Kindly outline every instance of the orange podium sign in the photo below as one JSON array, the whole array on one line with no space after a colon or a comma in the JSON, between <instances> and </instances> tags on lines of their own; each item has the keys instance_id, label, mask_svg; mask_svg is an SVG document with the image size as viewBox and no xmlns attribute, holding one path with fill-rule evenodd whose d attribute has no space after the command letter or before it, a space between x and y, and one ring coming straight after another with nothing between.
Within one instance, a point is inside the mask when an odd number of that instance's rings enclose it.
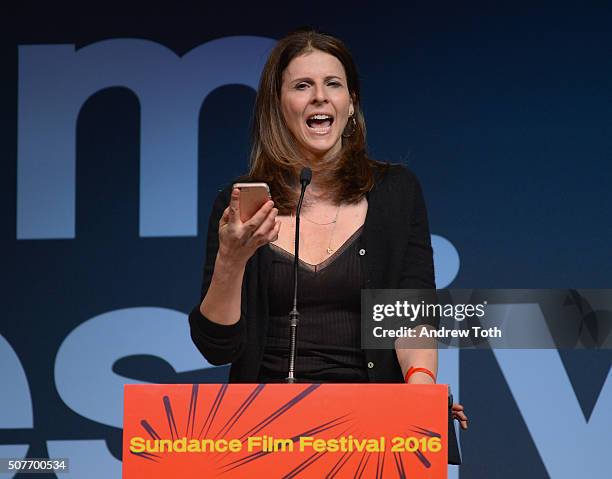
<instances>
[{"instance_id":1,"label":"orange podium sign","mask_svg":"<svg viewBox=\"0 0 612 479\"><path fill-rule=\"evenodd\" d=\"M190 478L371 478L447 478L448 391L444 385L362 384L183 384L179 385L125 385L123 444L123 479Z\"/></svg>"}]
</instances>

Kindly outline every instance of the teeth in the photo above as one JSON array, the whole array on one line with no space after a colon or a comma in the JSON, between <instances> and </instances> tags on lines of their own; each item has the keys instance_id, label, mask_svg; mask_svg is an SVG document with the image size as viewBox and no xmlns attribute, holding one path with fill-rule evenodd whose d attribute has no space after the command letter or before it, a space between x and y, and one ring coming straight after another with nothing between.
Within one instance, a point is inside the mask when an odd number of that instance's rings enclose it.
<instances>
[{"instance_id":1,"label":"teeth","mask_svg":"<svg viewBox=\"0 0 612 479\"><path fill-rule=\"evenodd\" d=\"M309 119L322 120L331 120L332 117L328 115L321 114L317 114L310 117L309 118Z\"/></svg>"}]
</instances>

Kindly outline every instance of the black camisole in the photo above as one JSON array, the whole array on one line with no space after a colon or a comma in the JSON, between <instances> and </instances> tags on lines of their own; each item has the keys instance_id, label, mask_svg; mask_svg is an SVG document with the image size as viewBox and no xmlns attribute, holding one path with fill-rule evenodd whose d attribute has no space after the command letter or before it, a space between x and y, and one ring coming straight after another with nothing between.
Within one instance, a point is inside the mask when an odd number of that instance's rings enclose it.
<instances>
[{"instance_id":1,"label":"black camisole","mask_svg":"<svg viewBox=\"0 0 612 479\"><path fill-rule=\"evenodd\" d=\"M300 314L297 336L297 355L295 367L295 375L299 382L368 382L364 356L360 343L360 303L361 277L357 238L361 233L361 227L331 256L318 265L311 265L300 260L298 309ZM269 309L270 319L266 342L258 379L262 383L284 381L287 375L288 361L289 312L292 306L293 288L293 268L294 256L276 245L269 245L274 255L270 278Z\"/></svg>"}]
</instances>

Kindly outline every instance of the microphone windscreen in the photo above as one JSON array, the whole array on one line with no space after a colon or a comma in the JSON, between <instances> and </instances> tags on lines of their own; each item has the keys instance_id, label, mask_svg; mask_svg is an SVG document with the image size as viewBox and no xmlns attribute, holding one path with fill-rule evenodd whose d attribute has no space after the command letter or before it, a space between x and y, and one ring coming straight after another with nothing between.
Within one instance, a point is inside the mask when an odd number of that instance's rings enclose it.
<instances>
[{"instance_id":1,"label":"microphone windscreen","mask_svg":"<svg viewBox=\"0 0 612 479\"><path fill-rule=\"evenodd\" d=\"M311 182L312 176L312 171L309 167L305 167L301 169L300 178L300 183L303 185L307 185Z\"/></svg>"}]
</instances>

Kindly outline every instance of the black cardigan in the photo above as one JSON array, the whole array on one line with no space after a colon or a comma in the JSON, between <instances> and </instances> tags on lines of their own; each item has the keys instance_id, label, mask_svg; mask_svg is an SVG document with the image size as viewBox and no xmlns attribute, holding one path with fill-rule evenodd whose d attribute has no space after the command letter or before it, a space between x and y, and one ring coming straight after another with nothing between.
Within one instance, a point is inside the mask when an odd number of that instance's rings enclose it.
<instances>
[{"instance_id":1,"label":"black cardigan","mask_svg":"<svg viewBox=\"0 0 612 479\"><path fill-rule=\"evenodd\" d=\"M414 174L402 165L391 165L377 176L374 188L367 194L368 210L358 247L362 264L363 289L382 289L435 288L432 251L425 204L419 183ZM271 248L267 245L259 248L247 264L243 281L241 316L236 324L228 326L211 322L200 313L198 303L189 316L192 340L203 355L213 365L231 363L230 382L256 383L265 345L268 320L268 277L272 256ZM200 303L204 297L210 284L218 248L218 226L222 213L229 203L231 184L217 196L209 221L206 255ZM368 376L371 382L404 382L394 350L365 350Z\"/></svg>"}]
</instances>

